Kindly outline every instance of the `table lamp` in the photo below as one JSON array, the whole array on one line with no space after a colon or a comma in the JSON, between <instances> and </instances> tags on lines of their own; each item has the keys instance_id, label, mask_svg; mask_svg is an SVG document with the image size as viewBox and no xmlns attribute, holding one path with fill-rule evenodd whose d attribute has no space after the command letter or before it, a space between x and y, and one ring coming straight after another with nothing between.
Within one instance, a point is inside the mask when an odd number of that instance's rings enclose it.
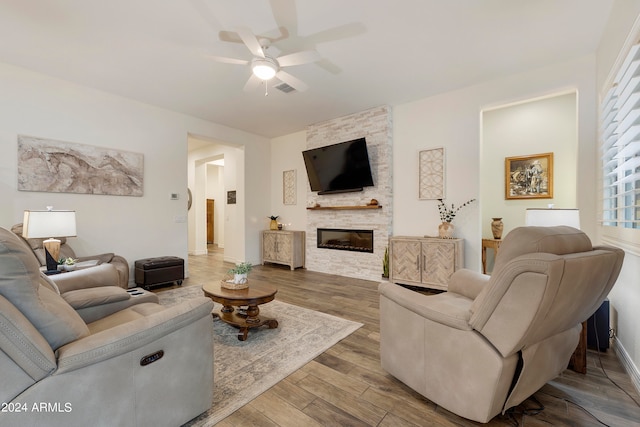
<instances>
[{"instance_id":1,"label":"table lamp","mask_svg":"<svg viewBox=\"0 0 640 427\"><path fill-rule=\"evenodd\" d=\"M72 237L76 236L76 218L75 211L54 211L53 208L48 206L46 211L28 210L24 210L23 229L22 236L27 239L34 238L46 238L43 243L46 258L47 274L55 274L57 271L61 240L56 239L62 237Z\"/></svg>"},{"instance_id":2,"label":"table lamp","mask_svg":"<svg viewBox=\"0 0 640 427\"><path fill-rule=\"evenodd\" d=\"M566 209L544 208L526 208L525 225L530 226L554 226L565 225L580 229L580 217L578 209Z\"/></svg>"}]
</instances>

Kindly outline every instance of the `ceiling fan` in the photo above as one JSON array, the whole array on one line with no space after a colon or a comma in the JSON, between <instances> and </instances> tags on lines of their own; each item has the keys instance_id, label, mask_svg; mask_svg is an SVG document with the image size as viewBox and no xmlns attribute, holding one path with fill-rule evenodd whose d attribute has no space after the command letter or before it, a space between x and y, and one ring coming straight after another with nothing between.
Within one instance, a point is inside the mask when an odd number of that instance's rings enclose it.
<instances>
[{"instance_id":1,"label":"ceiling fan","mask_svg":"<svg viewBox=\"0 0 640 427\"><path fill-rule=\"evenodd\" d=\"M232 64L243 65L251 64L252 74L244 87L244 91L251 91L260 84L269 80L275 77L298 91L304 91L308 89L307 85L299 79L292 75L282 70L282 68L296 65L300 65L315 62L321 59L320 55L314 50L307 50L281 56L275 57L267 53L272 40L268 38L257 38L248 27L239 27L237 33L242 41L252 54L254 58L248 60L216 56L211 56L211 58L219 62ZM269 94L265 91L265 95Z\"/></svg>"}]
</instances>

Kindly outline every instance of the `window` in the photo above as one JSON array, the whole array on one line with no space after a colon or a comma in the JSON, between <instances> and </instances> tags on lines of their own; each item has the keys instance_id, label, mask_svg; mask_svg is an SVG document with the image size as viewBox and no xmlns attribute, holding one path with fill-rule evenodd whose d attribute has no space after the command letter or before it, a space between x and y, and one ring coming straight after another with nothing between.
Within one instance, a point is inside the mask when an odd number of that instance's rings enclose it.
<instances>
[{"instance_id":1,"label":"window","mask_svg":"<svg viewBox=\"0 0 640 427\"><path fill-rule=\"evenodd\" d=\"M615 78L613 85L604 98L601 104L601 137L602 195L602 225L626 229L640 229L640 45L635 45L631 49Z\"/></svg>"}]
</instances>

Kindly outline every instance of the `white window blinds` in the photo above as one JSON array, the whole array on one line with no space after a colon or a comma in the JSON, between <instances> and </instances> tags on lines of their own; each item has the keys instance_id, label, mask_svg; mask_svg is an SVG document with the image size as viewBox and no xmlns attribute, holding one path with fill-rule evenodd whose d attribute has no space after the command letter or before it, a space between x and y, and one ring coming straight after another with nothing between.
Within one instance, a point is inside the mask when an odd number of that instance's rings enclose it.
<instances>
[{"instance_id":1,"label":"white window blinds","mask_svg":"<svg viewBox=\"0 0 640 427\"><path fill-rule=\"evenodd\" d=\"M602 203L602 225L617 227L640 229L640 45L634 45L630 51L615 79L614 84L605 97L601 105L601 155L603 174Z\"/></svg>"}]
</instances>

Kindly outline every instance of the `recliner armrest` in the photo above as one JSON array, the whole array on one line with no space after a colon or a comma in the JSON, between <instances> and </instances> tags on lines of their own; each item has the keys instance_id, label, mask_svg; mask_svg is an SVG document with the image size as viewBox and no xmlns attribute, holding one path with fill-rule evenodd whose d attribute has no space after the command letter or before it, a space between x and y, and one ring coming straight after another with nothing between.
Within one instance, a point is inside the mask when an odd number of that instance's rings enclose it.
<instances>
[{"instance_id":1,"label":"recliner armrest","mask_svg":"<svg viewBox=\"0 0 640 427\"><path fill-rule=\"evenodd\" d=\"M118 302L127 300L131 298L130 294L122 288L115 286L104 286L102 287L98 287L72 290L61 295L75 310Z\"/></svg>"},{"instance_id":2,"label":"recliner armrest","mask_svg":"<svg viewBox=\"0 0 640 427\"><path fill-rule=\"evenodd\" d=\"M475 300L476 298L490 280L490 276L467 269L461 269L456 271L452 274L448 283L448 291L457 293L471 299Z\"/></svg>"},{"instance_id":3,"label":"recliner armrest","mask_svg":"<svg viewBox=\"0 0 640 427\"><path fill-rule=\"evenodd\" d=\"M57 350L58 362L58 368L56 375L71 371L125 354L166 336L206 317L207 321L211 324L211 312L213 308L213 302L207 297L197 297L174 306L163 308L159 311L138 319L127 322L62 346Z\"/></svg>"},{"instance_id":4,"label":"recliner armrest","mask_svg":"<svg viewBox=\"0 0 640 427\"><path fill-rule=\"evenodd\" d=\"M382 282L379 286L379 292L382 298L386 298L406 309L413 312L422 317L460 330L471 330L472 328L468 323L471 315L470 310L473 300L459 294L447 292L435 295L426 295L407 289L395 284L387 282Z\"/></svg>"},{"instance_id":5,"label":"recliner armrest","mask_svg":"<svg viewBox=\"0 0 640 427\"><path fill-rule=\"evenodd\" d=\"M111 264L101 264L96 266L51 276L47 276L55 283L59 289L61 294L74 290L88 288L107 286L118 286L118 273L116 267Z\"/></svg>"},{"instance_id":6,"label":"recliner armrest","mask_svg":"<svg viewBox=\"0 0 640 427\"><path fill-rule=\"evenodd\" d=\"M77 258L77 260L82 261L93 260L97 260L100 264L105 263L110 263L114 257L114 253L106 253L102 254L87 256L82 256Z\"/></svg>"}]
</instances>

